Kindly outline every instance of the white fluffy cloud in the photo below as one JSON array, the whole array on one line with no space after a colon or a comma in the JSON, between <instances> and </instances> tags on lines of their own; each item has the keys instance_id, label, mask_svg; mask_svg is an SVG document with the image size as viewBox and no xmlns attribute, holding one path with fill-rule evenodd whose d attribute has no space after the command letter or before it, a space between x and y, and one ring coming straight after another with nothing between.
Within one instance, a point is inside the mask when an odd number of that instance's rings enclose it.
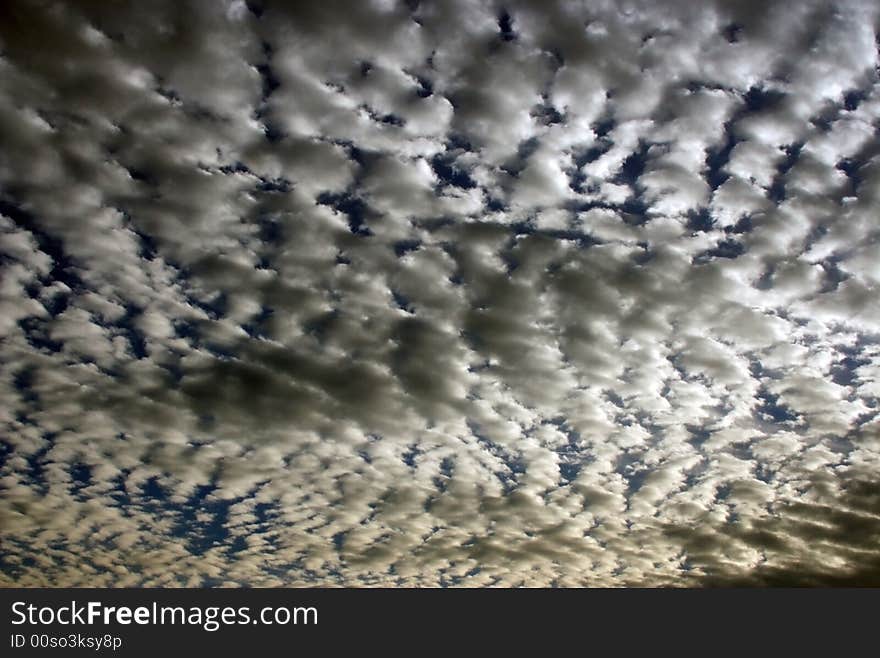
<instances>
[{"instance_id":1,"label":"white fluffy cloud","mask_svg":"<svg viewBox=\"0 0 880 658\"><path fill-rule=\"evenodd\" d=\"M876 8L869 2L752 4L455 2L278 3L255 1L129 5L23 2L4 7L0 28L0 483L0 583L27 585L563 585L874 584L880 582L878 394L878 115Z\"/></svg>"}]
</instances>

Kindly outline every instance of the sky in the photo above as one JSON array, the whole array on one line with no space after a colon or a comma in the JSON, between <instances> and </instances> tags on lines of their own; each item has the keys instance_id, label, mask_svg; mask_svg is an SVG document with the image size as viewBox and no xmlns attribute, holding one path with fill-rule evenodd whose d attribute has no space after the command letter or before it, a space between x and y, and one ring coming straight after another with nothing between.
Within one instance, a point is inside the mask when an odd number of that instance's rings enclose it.
<instances>
[{"instance_id":1,"label":"sky","mask_svg":"<svg viewBox=\"0 0 880 658\"><path fill-rule=\"evenodd\" d=\"M101 3L16 0L0 12L0 586L653 586L880 585L880 148L879 7L873 2L391 2L176 1Z\"/></svg>"}]
</instances>

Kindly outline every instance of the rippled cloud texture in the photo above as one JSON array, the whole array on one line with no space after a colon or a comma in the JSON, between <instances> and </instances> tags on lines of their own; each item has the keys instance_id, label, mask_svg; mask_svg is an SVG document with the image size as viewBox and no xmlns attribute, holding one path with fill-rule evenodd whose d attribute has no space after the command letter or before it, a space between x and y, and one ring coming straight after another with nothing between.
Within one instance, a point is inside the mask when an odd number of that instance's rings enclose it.
<instances>
[{"instance_id":1,"label":"rippled cloud texture","mask_svg":"<svg viewBox=\"0 0 880 658\"><path fill-rule=\"evenodd\" d=\"M880 96L876 3L509 2L206 2L4 3L0 20L0 267L0 585L561 585L880 584L880 222Z\"/></svg>"}]
</instances>

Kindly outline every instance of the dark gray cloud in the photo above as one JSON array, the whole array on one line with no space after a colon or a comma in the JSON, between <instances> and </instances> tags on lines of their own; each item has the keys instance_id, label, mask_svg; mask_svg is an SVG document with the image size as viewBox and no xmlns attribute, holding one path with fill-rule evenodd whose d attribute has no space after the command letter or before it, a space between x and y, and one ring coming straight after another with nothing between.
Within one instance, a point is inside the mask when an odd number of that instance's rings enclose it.
<instances>
[{"instance_id":1,"label":"dark gray cloud","mask_svg":"<svg viewBox=\"0 0 880 658\"><path fill-rule=\"evenodd\" d=\"M27 585L854 585L878 583L880 424L878 145L877 11L873 3L665 3L321 2L158 2L134 6L24 1L4 5L0 19L0 531L0 583Z\"/></svg>"}]
</instances>

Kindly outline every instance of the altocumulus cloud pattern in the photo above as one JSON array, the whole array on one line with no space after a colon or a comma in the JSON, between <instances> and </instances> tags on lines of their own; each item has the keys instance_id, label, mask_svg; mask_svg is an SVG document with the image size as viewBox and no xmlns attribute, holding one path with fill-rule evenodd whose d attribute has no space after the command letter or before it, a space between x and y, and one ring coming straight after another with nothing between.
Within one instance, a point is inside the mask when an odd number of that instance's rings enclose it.
<instances>
[{"instance_id":1,"label":"altocumulus cloud pattern","mask_svg":"<svg viewBox=\"0 0 880 658\"><path fill-rule=\"evenodd\" d=\"M238 2L61 3L20 0L3 4L0 22L0 131L0 425L0 585L275 585L644 586L880 584L880 302L878 7L875 2Z\"/></svg>"}]
</instances>

